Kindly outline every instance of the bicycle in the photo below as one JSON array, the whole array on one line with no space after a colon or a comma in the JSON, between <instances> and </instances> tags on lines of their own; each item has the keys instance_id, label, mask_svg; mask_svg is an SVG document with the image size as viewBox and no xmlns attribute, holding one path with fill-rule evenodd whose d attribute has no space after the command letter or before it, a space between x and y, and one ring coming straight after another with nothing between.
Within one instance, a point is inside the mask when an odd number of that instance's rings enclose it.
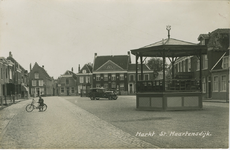
<instances>
[{"instance_id":1,"label":"bicycle","mask_svg":"<svg viewBox=\"0 0 230 150\"><path fill-rule=\"evenodd\" d=\"M31 104L29 104L26 106L26 110L27 112L31 112L35 109L41 109L39 108L43 107L42 110L42 111L46 111L47 107L46 103L45 105L44 103L43 106L36 106L34 105L35 101L34 99L33 99Z\"/></svg>"}]
</instances>

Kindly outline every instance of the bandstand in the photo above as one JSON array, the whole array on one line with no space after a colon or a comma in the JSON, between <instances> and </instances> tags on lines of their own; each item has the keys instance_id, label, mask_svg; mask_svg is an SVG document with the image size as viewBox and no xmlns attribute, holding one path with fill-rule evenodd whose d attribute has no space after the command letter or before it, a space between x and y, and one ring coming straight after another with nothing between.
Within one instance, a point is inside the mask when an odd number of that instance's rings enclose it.
<instances>
[{"instance_id":1,"label":"bandstand","mask_svg":"<svg viewBox=\"0 0 230 150\"><path fill-rule=\"evenodd\" d=\"M183 41L171 38L169 33L170 27L167 27L168 33L168 38L149 45L143 47L138 49L131 50L131 52L136 58L136 79L138 78L138 73L141 74L141 80L138 81L136 80L136 110L183 110L202 109L203 105L202 104L202 69L200 69L199 74L199 79L195 79L195 77L191 74L194 72L182 72L175 74L174 71L174 64L177 59L184 56L196 56L200 61L200 68L202 68L202 55L207 54L207 50L206 46ZM143 59L147 57L163 57L163 80L155 80L143 81ZM166 58L170 59L171 65L171 79L166 78L166 70L165 66ZM140 58L141 67L138 69L138 62Z\"/></svg>"}]
</instances>

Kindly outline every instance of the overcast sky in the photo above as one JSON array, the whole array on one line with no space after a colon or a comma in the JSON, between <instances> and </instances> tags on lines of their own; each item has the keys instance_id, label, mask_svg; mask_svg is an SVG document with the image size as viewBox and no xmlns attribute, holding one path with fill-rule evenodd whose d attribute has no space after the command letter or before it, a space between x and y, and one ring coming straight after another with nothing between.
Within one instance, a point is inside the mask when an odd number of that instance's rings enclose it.
<instances>
[{"instance_id":1,"label":"overcast sky","mask_svg":"<svg viewBox=\"0 0 230 150\"><path fill-rule=\"evenodd\" d=\"M81 66L89 62L93 63L94 53L101 55L126 55L129 50L136 49L161 40L167 37L166 25L171 25L171 37L189 42L198 43L197 37L201 34L211 32L219 28L230 28L230 1L208 1L204 0L200 1L150 0L0 0L0 56L8 57L10 50L13 56L25 69L29 70L29 65L37 62L40 66L44 65L49 75L56 78L73 67L76 74L80 63ZM134 56L131 61L134 63Z\"/></svg>"}]
</instances>

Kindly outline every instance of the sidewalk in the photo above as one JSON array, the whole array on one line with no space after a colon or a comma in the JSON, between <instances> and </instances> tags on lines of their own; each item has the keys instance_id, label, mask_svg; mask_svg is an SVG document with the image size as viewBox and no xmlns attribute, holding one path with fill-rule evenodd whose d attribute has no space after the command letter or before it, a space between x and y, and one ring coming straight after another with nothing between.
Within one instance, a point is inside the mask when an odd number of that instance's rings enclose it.
<instances>
[{"instance_id":1,"label":"sidewalk","mask_svg":"<svg viewBox=\"0 0 230 150\"><path fill-rule=\"evenodd\" d=\"M16 104L22 101L28 100L31 98L27 99L19 99L15 100L15 103L13 103L13 100L7 100L7 105L5 104L5 100L3 100L3 105L0 105L0 110L1 110L14 104Z\"/></svg>"}]
</instances>

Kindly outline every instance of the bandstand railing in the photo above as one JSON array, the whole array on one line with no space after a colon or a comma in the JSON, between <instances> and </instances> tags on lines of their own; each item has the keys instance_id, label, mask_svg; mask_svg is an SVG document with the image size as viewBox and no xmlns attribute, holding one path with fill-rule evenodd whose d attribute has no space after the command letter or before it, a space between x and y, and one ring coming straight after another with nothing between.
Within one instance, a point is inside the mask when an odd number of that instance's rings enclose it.
<instances>
[{"instance_id":1,"label":"bandstand railing","mask_svg":"<svg viewBox=\"0 0 230 150\"><path fill-rule=\"evenodd\" d=\"M161 92L165 91L184 92L193 92L200 91L200 87L199 80L191 79L171 79L173 80L169 80L165 81L165 89L163 89L163 80L147 81L138 81L137 84L137 92Z\"/></svg>"}]
</instances>

